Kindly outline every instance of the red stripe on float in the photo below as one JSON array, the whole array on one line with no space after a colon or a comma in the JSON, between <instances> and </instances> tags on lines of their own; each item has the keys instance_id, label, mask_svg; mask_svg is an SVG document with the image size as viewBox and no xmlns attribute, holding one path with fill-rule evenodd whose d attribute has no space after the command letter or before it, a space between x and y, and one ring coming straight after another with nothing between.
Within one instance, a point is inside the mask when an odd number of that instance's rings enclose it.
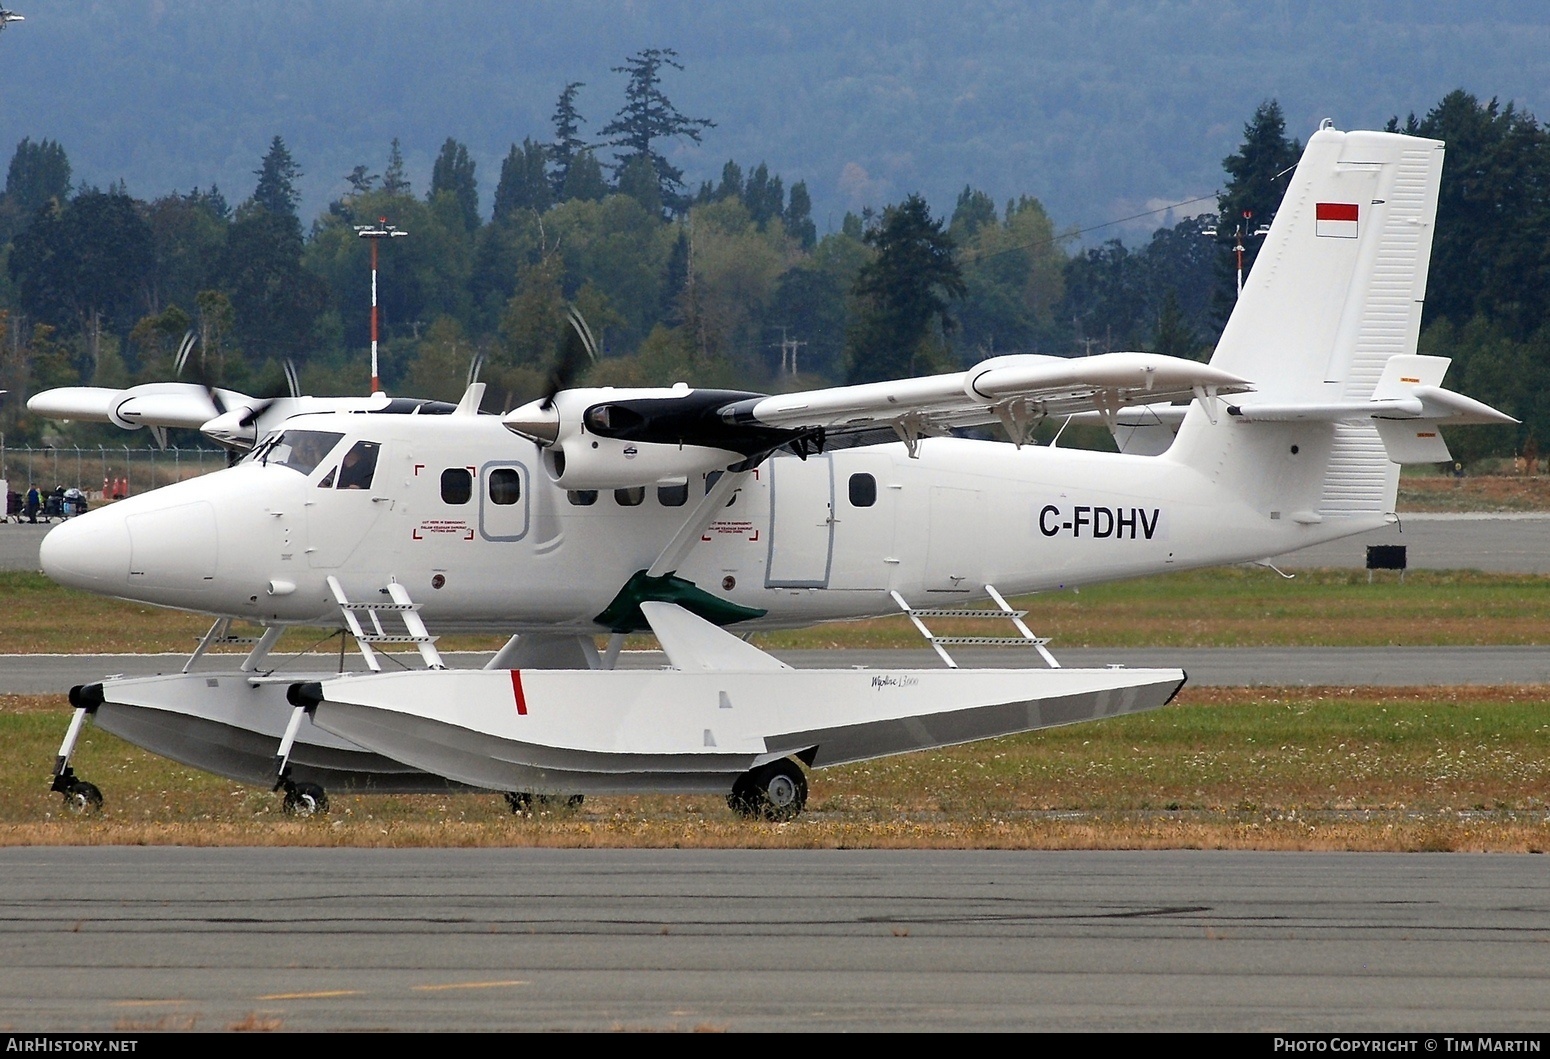
<instances>
[{"instance_id":1,"label":"red stripe on float","mask_svg":"<svg viewBox=\"0 0 1550 1059\"><path fill-rule=\"evenodd\" d=\"M517 714L521 716L527 715L527 707L519 670L514 669L510 671Z\"/></svg>"}]
</instances>

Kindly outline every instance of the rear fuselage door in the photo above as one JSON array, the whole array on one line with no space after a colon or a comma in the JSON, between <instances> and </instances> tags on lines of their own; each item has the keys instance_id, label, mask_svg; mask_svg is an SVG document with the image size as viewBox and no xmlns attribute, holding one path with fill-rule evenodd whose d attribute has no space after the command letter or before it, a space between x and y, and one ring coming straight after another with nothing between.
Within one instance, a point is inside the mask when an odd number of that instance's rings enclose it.
<instances>
[{"instance_id":1,"label":"rear fuselage door","mask_svg":"<svg viewBox=\"0 0 1550 1059\"><path fill-rule=\"evenodd\" d=\"M766 587L798 587L821 588L828 584L833 545L833 477L830 457L825 453L803 459L782 457L771 460L767 465L771 473L770 505L771 509L769 560L766 575Z\"/></svg>"}]
</instances>

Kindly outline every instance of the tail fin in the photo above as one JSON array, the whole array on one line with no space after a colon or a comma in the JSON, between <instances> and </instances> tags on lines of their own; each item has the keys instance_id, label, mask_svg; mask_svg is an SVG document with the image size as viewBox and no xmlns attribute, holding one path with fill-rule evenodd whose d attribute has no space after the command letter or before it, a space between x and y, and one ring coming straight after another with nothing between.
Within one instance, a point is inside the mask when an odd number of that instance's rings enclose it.
<instances>
[{"instance_id":1,"label":"tail fin","mask_svg":"<svg viewBox=\"0 0 1550 1059\"><path fill-rule=\"evenodd\" d=\"M1369 399L1390 356L1416 352L1443 161L1442 142L1381 132L1338 132L1325 125L1310 140L1211 362L1255 381L1264 400L1321 402Z\"/></svg>"},{"instance_id":2,"label":"tail fin","mask_svg":"<svg viewBox=\"0 0 1550 1059\"><path fill-rule=\"evenodd\" d=\"M1215 423L1197 409L1188 414L1170 454L1237 490L1251 505L1289 509L1296 522L1320 522L1327 516L1383 515L1393 510L1399 472L1372 423L1327 410L1371 400L1391 358L1416 353L1443 159L1442 142L1381 132L1339 132L1326 123L1310 140L1210 363L1254 382L1257 392L1240 403L1244 415L1220 416ZM1274 422L1251 422L1254 405L1325 410L1323 415L1282 415Z\"/></svg>"}]
</instances>

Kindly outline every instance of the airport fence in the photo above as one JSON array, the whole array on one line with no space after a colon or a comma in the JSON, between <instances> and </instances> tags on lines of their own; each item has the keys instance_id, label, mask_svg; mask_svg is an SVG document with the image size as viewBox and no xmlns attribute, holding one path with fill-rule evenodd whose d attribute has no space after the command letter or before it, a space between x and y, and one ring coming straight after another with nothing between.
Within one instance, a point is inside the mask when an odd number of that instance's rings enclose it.
<instances>
[{"instance_id":1,"label":"airport fence","mask_svg":"<svg viewBox=\"0 0 1550 1059\"><path fill-rule=\"evenodd\" d=\"M133 448L126 446L68 447L7 446L0 435L0 480L5 480L7 491L25 494L33 485L46 494L59 487L80 489L91 500L116 499L224 468L228 463L226 450L203 448Z\"/></svg>"}]
</instances>

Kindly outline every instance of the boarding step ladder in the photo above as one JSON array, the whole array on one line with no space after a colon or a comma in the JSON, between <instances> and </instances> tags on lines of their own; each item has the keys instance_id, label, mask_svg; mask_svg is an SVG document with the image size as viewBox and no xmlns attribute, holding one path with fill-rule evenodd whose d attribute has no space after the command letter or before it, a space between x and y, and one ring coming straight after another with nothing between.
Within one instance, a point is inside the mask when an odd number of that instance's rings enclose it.
<instances>
[{"instance_id":1,"label":"boarding step ladder","mask_svg":"<svg viewBox=\"0 0 1550 1059\"><path fill-rule=\"evenodd\" d=\"M369 668L374 672L381 672L381 665L373 645L414 644L429 669L446 669L445 665L435 645L436 637L431 636L418 613L420 606L412 600L406 588L394 579L378 593L388 596L389 601L356 602L350 600L337 577L329 575L326 580L349 630L354 638ZM389 634L383 624L384 617L398 617L407 631L403 634ZM371 631L363 627L359 615L364 613L369 620Z\"/></svg>"},{"instance_id":2,"label":"boarding step ladder","mask_svg":"<svg viewBox=\"0 0 1550 1059\"><path fill-rule=\"evenodd\" d=\"M992 585L986 584L985 590L999 609L939 608L914 608L895 590L889 594L950 669L959 667L945 649L946 646L1003 646L1033 647L1051 668L1060 668L1059 664L1047 648L1048 638L1035 637L1022 620L1027 611L1013 609ZM1019 633L1016 637L965 636L939 636L934 634L922 619L929 618L1003 619L1011 621Z\"/></svg>"}]
</instances>

